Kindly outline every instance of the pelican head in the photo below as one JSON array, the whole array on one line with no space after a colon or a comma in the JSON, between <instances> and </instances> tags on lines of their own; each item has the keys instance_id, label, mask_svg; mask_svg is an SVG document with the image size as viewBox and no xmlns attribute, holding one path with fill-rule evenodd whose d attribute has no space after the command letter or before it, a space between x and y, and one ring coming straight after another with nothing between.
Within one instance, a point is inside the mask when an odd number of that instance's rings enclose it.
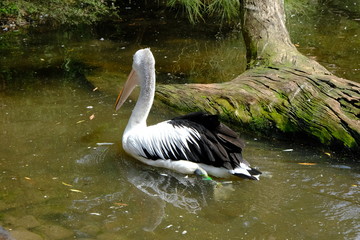
<instances>
[{"instance_id":1,"label":"pelican head","mask_svg":"<svg viewBox=\"0 0 360 240\"><path fill-rule=\"evenodd\" d=\"M124 86L117 98L115 105L115 111L119 110L123 104L137 85L144 86L148 86L150 81L154 78L150 75L155 74L155 60L153 55L149 48L139 50L134 54L133 59L132 69Z\"/></svg>"}]
</instances>

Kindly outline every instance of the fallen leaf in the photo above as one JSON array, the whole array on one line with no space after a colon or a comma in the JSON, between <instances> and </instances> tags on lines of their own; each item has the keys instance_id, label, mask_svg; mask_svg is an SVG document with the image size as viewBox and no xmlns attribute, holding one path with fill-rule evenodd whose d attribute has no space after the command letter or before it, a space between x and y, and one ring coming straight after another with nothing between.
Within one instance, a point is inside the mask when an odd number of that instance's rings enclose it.
<instances>
[{"instance_id":1,"label":"fallen leaf","mask_svg":"<svg viewBox=\"0 0 360 240\"><path fill-rule=\"evenodd\" d=\"M91 91L95 91L98 90L98 87L96 87Z\"/></svg>"},{"instance_id":2,"label":"fallen leaf","mask_svg":"<svg viewBox=\"0 0 360 240\"><path fill-rule=\"evenodd\" d=\"M90 213L90 215L101 216L101 214L100 213L92 212L94 213Z\"/></svg>"},{"instance_id":3,"label":"fallen leaf","mask_svg":"<svg viewBox=\"0 0 360 240\"><path fill-rule=\"evenodd\" d=\"M61 183L66 186L72 187L73 185L63 182Z\"/></svg>"},{"instance_id":4,"label":"fallen leaf","mask_svg":"<svg viewBox=\"0 0 360 240\"><path fill-rule=\"evenodd\" d=\"M81 120L75 123L78 124L84 122L85 122L85 120Z\"/></svg>"},{"instance_id":5,"label":"fallen leaf","mask_svg":"<svg viewBox=\"0 0 360 240\"><path fill-rule=\"evenodd\" d=\"M121 206L128 206L128 204L124 203L114 203L114 205Z\"/></svg>"},{"instance_id":6,"label":"fallen leaf","mask_svg":"<svg viewBox=\"0 0 360 240\"><path fill-rule=\"evenodd\" d=\"M165 229L167 229L173 226L172 224L169 225L164 228Z\"/></svg>"},{"instance_id":7,"label":"fallen leaf","mask_svg":"<svg viewBox=\"0 0 360 240\"><path fill-rule=\"evenodd\" d=\"M109 146L114 144L115 143L107 142L103 142L101 143L96 143L97 146Z\"/></svg>"},{"instance_id":8,"label":"fallen leaf","mask_svg":"<svg viewBox=\"0 0 360 240\"><path fill-rule=\"evenodd\" d=\"M70 189L70 191L78 193L82 193L82 191L77 189Z\"/></svg>"},{"instance_id":9,"label":"fallen leaf","mask_svg":"<svg viewBox=\"0 0 360 240\"><path fill-rule=\"evenodd\" d=\"M294 150L292 149L286 149L281 151L288 152L292 152Z\"/></svg>"},{"instance_id":10,"label":"fallen leaf","mask_svg":"<svg viewBox=\"0 0 360 240\"><path fill-rule=\"evenodd\" d=\"M315 163L308 163L305 162L301 163L297 163L300 165L304 165L309 166L318 165Z\"/></svg>"},{"instance_id":11,"label":"fallen leaf","mask_svg":"<svg viewBox=\"0 0 360 240\"><path fill-rule=\"evenodd\" d=\"M30 180L32 179L28 177L24 177L25 180Z\"/></svg>"},{"instance_id":12,"label":"fallen leaf","mask_svg":"<svg viewBox=\"0 0 360 240\"><path fill-rule=\"evenodd\" d=\"M93 120L95 117L95 115L93 114L88 118L91 120Z\"/></svg>"}]
</instances>

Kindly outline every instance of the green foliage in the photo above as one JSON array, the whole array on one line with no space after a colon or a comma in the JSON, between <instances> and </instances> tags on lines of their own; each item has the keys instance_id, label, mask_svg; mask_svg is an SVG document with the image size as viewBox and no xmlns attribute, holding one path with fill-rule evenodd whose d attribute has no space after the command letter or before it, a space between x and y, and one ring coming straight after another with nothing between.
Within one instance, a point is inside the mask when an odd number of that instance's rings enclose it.
<instances>
[{"instance_id":1,"label":"green foliage","mask_svg":"<svg viewBox=\"0 0 360 240\"><path fill-rule=\"evenodd\" d=\"M212 17L220 18L222 23L223 21L232 22L239 22L240 17L240 0L167 0L167 6L175 8L179 7L182 8L185 14L189 18L190 22L195 23L205 18L205 16ZM319 0L285 0L285 10L288 15L304 15L309 14L315 12L316 7L318 4Z\"/></svg>"},{"instance_id":2,"label":"green foliage","mask_svg":"<svg viewBox=\"0 0 360 240\"><path fill-rule=\"evenodd\" d=\"M82 23L88 24L97 21L104 16L115 15L115 9L114 5L115 0L105 0L101 1L97 0L46 0L48 1L40 0L2 0L0 3L0 17L3 19L15 19L19 22L25 19L43 23L44 22L50 23L54 25L61 24L77 25Z\"/></svg>"},{"instance_id":3,"label":"green foliage","mask_svg":"<svg viewBox=\"0 0 360 240\"><path fill-rule=\"evenodd\" d=\"M0 15L1 17L9 15L17 15L18 13L18 9L17 5L12 2L4 1L5 2L0 2Z\"/></svg>"},{"instance_id":4,"label":"green foliage","mask_svg":"<svg viewBox=\"0 0 360 240\"><path fill-rule=\"evenodd\" d=\"M285 0L284 2L285 6L285 10L287 15L307 15L314 14L316 11L316 7L318 6L319 0Z\"/></svg>"},{"instance_id":5,"label":"green foliage","mask_svg":"<svg viewBox=\"0 0 360 240\"><path fill-rule=\"evenodd\" d=\"M200 0L169 0L167 4L168 6L173 7L178 6L182 6L186 14L190 21L190 22L195 23L200 17L202 20L203 16L204 3Z\"/></svg>"},{"instance_id":6,"label":"green foliage","mask_svg":"<svg viewBox=\"0 0 360 240\"><path fill-rule=\"evenodd\" d=\"M183 10L191 22L194 23L201 19L205 16L218 17L223 21L231 21L238 20L240 15L240 0L168 0L167 4L169 7L173 7L182 6Z\"/></svg>"},{"instance_id":7,"label":"green foliage","mask_svg":"<svg viewBox=\"0 0 360 240\"><path fill-rule=\"evenodd\" d=\"M101 20L105 17L111 17L116 16L117 12L115 7L115 3L119 4L120 0L0 0L0 20L15 19L19 22L24 20L45 23L50 23L54 25L63 24L76 25L85 23L88 24ZM241 0L166 0L165 2L168 7L182 9L182 11L188 18L190 22L195 23L207 17L218 18L222 24L223 22L238 23L240 20L240 4ZM307 14L313 10L320 0L285 0L286 13L291 14ZM161 5L160 1L156 0L151 2L157 2Z\"/></svg>"},{"instance_id":8,"label":"green foliage","mask_svg":"<svg viewBox=\"0 0 360 240\"><path fill-rule=\"evenodd\" d=\"M214 0L209 3L207 11L208 11L209 15L214 16L220 16L222 20L230 20L239 19L240 15L240 1L238 0Z\"/></svg>"}]
</instances>

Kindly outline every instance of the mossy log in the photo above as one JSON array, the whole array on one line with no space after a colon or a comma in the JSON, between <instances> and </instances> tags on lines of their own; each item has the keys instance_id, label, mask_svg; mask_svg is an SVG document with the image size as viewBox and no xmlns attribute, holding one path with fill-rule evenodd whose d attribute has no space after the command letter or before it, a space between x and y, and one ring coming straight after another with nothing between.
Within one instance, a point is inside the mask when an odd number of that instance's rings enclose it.
<instances>
[{"instance_id":1,"label":"mossy log","mask_svg":"<svg viewBox=\"0 0 360 240\"><path fill-rule=\"evenodd\" d=\"M268 135L273 135L279 133L306 136L310 136L327 145L339 145L353 149L359 149L360 141L360 84L330 75L309 73L299 69L286 67L276 68L257 68L249 70L230 82L213 84L159 85L157 89L157 98L169 105L185 111L205 111L217 114L222 118L237 124L239 127Z\"/></svg>"},{"instance_id":2,"label":"mossy log","mask_svg":"<svg viewBox=\"0 0 360 240\"><path fill-rule=\"evenodd\" d=\"M215 84L160 85L157 89L157 97L166 104L185 111L206 111L217 114L243 128L270 136L280 133L296 137L303 136L314 138L324 144L340 146L358 151L360 143L360 84L336 77L318 63L299 53L291 41L285 23L285 14L282 0L241 0L242 21L241 25L247 49L247 59L250 69L230 82Z\"/></svg>"}]
</instances>

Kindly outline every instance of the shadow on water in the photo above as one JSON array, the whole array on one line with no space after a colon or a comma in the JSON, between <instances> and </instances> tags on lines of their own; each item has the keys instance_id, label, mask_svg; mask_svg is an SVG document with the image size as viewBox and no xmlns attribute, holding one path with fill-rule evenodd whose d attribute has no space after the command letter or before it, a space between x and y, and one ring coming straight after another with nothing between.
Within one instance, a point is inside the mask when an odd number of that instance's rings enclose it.
<instances>
[{"instance_id":1,"label":"shadow on water","mask_svg":"<svg viewBox=\"0 0 360 240\"><path fill-rule=\"evenodd\" d=\"M167 217L166 206L168 204L176 208L182 209L185 213L196 214L216 201L223 200L234 191L230 182L223 182L223 186L217 186L212 182L193 176L186 176L164 169L156 169L146 166L124 156L124 152L117 152L116 147L102 146L98 147L90 154L86 155L77 161L78 164L91 168L101 166L105 161L109 161L112 165L116 162L115 168L117 178L115 182L122 187L120 191L104 194L106 195L91 197L87 196L83 199L73 200L71 208L80 213L89 213L97 216L106 215L105 221L111 221L108 215L96 209L103 209L104 205L110 205L111 209L127 208L136 211L132 216L139 214L140 219L134 220L137 229L141 225L143 230L153 232L162 223L163 219ZM141 199L141 205L134 208L129 205ZM114 226L123 226L124 223L117 222ZM118 221L118 217L113 217L114 221ZM171 228L171 224L164 228ZM106 145L111 143L105 143Z\"/></svg>"}]
</instances>

